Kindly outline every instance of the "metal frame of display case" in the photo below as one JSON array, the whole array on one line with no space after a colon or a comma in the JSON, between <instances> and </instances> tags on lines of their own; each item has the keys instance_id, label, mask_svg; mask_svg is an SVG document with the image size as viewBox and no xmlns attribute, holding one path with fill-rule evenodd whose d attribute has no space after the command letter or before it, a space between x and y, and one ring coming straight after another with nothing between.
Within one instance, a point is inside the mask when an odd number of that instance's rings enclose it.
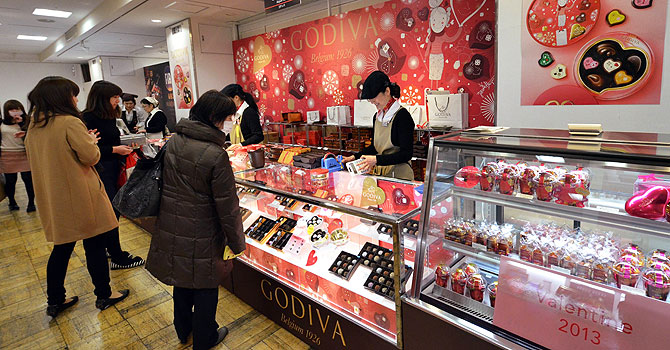
<instances>
[{"instance_id":1,"label":"metal frame of display case","mask_svg":"<svg viewBox=\"0 0 670 350\"><path fill-rule=\"evenodd\" d=\"M261 191L294 199L309 204L339 212L349 215L370 220L392 226L393 257L394 261L393 266L394 276L395 294L394 300L396 320L396 347L402 348L403 340L402 333L401 295L404 294L404 285L410 281L411 276L407 276L404 281L401 281L404 259L402 254L403 250L403 240L400 234L400 225L419 214L421 209L418 207L402 215L381 213L337 202L274 188L261 183L237 177L246 173L264 169L252 169L235 172L235 180L237 185L252 188ZM323 304L296 290L298 292L354 323L359 323L347 314L339 311L328 305ZM385 341L390 340L367 326L366 330L371 331ZM262 269L242 261L241 262L262 273ZM397 182L410 184L411 182L395 179L391 179Z\"/></svg>"},{"instance_id":2,"label":"metal frame of display case","mask_svg":"<svg viewBox=\"0 0 670 350\"><path fill-rule=\"evenodd\" d=\"M429 213L433 203L438 203L450 197L460 198L490 204L496 208L494 215L501 215L504 208L521 209L529 213L549 215L571 220L577 223L584 222L599 223L606 222L609 227L637 232L647 235L670 239L670 227L668 223L640 218L627 215L525 199L496 193L458 187L451 185L436 187L434 183L438 168L437 154L439 146L458 148L463 152L474 151L476 155L494 158L533 159L538 155L587 160L601 168L615 171L623 169L633 171L663 173L670 174L670 143L642 141L625 137L625 133L611 133L597 137L571 136L567 131L545 130L550 135L536 136L524 131L544 131L536 129L509 129L499 133L456 132L431 139L428 154L428 160L421 213ZM448 312L421 299L423 288L432 276L423 276L429 238L427 230L430 220L430 215L423 215L420 223L412 288L403 298L404 307L411 306L460 330L499 348L510 349L543 347L497 327L490 322L482 322L472 315L472 310L465 311L442 300ZM568 149L539 148L523 145L490 145L482 143L446 140L456 136L462 136L473 139L492 137L501 137L568 142ZM459 243L442 241L444 247L457 253L478 259L499 264L500 257L496 254L479 250ZM647 154L629 154L610 149L608 145L663 147L661 153ZM439 182L450 181L449 177L442 177ZM591 147L584 150L583 145Z\"/></svg>"}]
</instances>

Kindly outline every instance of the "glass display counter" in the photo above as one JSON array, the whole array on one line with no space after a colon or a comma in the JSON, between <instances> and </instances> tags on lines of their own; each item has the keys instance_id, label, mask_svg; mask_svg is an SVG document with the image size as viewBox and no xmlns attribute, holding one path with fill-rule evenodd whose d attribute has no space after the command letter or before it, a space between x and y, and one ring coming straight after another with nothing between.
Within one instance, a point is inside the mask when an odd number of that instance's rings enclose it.
<instances>
[{"instance_id":1,"label":"glass display counter","mask_svg":"<svg viewBox=\"0 0 670 350\"><path fill-rule=\"evenodd\" d=\"M273 164L261 169L235 172L247 244L245 254L236 260L233 275L233 290L236 295L313 347L362 349L371 346L394 349L400 341L401 327L399 313L400 297L411 280L421 199L418 184L385 178L352 174L345 171L332 172L322 169L307 170L280 164ZM403 251L403 245L410 247L403 258L394 257L394 253ZM408 234L403 241L396 239L402 231Z\"/></svg>"},{"instance_id":2,"label":"glass display counter","mask_svg":"<svg viewBox=\"0 0 670 350\"><path fill-rule=\"evenodd\" d=\"M508 129L498 133L458 132L431 140L422 210L421 229L411 290L403 297L404 349L433 348L448 341L455 346L478 344L477 348L625 349L663 347L665 326L670 319L668 296L670 287L670 135L639 133L604 133L595 137L580 137L556 130ZM431 328L430 336L425 336L426 326Z\"/></svg>"}]
</instances>

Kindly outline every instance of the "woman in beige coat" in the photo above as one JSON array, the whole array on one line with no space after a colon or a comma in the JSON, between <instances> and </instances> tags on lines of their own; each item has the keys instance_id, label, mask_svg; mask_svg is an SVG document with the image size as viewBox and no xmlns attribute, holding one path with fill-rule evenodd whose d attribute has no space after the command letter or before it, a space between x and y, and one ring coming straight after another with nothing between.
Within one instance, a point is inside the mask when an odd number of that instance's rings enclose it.
<instances>
[{"instance_id":1,"label":"woman in beige coat","mask_svg":"<svg viewBox=\"0 0 670 350\"><path fill-rule=\"evenodd\" d=\"M28 157L31 167L40 219L47 239L54 244L47 266L47 295L48 301L47 314L54 317L60 312L76 303L79 297L65 298L64 281L69 260L77 240L82 240L86 255L87 268L95 287L96 307L103 310L128 296L129 290L111 293L109 269L105 252L105 242L102 234L117 227L118 223L101 181L94 167L100 157L95 130L89 131L78 117L79 113L76 106L79 89L75 83L62 77L46 77L30 92L28 98L31 104L31 118L25 143Z\"/></svg>"}]
</instances>

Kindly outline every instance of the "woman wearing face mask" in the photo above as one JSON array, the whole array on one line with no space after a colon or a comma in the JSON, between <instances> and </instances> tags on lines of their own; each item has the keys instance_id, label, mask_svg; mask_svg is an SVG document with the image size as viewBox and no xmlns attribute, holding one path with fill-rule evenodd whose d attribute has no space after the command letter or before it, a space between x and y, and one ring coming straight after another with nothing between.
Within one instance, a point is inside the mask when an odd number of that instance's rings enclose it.
<instances>
[{"instance_id":1,"label":"woman wearing face mask","mask_svg":"<svg viewBox=\"0 0 670 350\"><path fill-rule=\"evenodd\" d=\"M18 100L8 100L3 107L3 119L0 125L0 173L4 173L6 181L4 189L9 202L9 211L15 211L20 209L15 199L15 189L19 172L24 183L28 197L28 201L27 212L34 212L36 209L34 203L34 194L29 162L26 154L24 142L27 117L23 106Z\"/></svg>"},{"instance_id":2,"label":"woman wearing face mask","mask_svg":"<svg viewBox=\"0 0 670 350\"><path fill-rule=\"evenodd\" d=\"M152 139L161 139L165 136L165 132L167 124L167 116L158 108L159 102L153 97L146 97L139 101L147 115L144 125L140 128L139 132L146 133L147 138Z\"/></svg>"},{"instance_id":3,"label":"woman wearing face mask","mask_svg":"<svg viewBox=\"0 0 670 350\"><path fill-rule=\"evenodd\" d=\"M234 100L237 111L232 118L232 122L227 122L224 126L223 131L229 134L230 140L232 144L227 150L234 150L240 147L263 142L264 138L259 115L258 108L251 94L245 92L239 84L229 84L220 92Z\"/></svg>"},{"instance_id":4,"label":"woman wearing face mask","mask_svg":"<svg viewBox=\"0 0 670 350\"><path fill-rule=\"evenodd\" d=\"M87 99L86 108L83 113L82 118L89 130L96 130L99 134L98 146L100 150L100 160L97 167L106 192L111 202L118 191L118 179L121 169L121 163L133 150L131 146L121 145L120 138L120 132L116 124L116 120L120 115L120 100L121 88L113 83L103 80L95 82L92 86ZM118 227L106 233L107 243L107 251L111 258L111 269L125 269L144 265L144 260L140 257L136 257L121 249L119 235ZM120 215L115 211L117 221Z\"/></svg>"},{"instance_id":5,"label":"woman wearing face mask","mask_svg":"<svg viewBox=\"0 0 670 350\"><path fill-rule=\"evenodd\" d=\"M157 223L158 230L152 237L147 263L147 270L161 282L173 286L174 324L178 337L183 345L193 333L193 350L209 349L222 341L229 331L226 327L219 328L215 318L218 299L218 286L233 267L230 258L243 252L246 247L233 172L226 152L223 148L225 136L221 131L224 121L235 113L235 106L232 100L218 91L210 90L201 96L191 109L189 118L180 120L176 127L176 131L167 144L163 162L163 187Z\"/></svg>"},{"instance_id":6,"label":"woman wearing face mask","mask_svg":"<svg viewBox=\"0 0 670 350\"><path fill-rule=\"evenodd\" d=\"M374 120L373 129L373 137L371 145L365 148L358 154L344 158L344 163L360 158L364 159L363 171L370 171L373 175L409 180L413 180L414 176L410 163L413 153L414 122L409 112L399 104L400 88L396 83L391 83L389 77L381 71L375 71L368 76L363 85L361 99L366 99L376 106L378 111Z\"/></svg>"}]
</instances>

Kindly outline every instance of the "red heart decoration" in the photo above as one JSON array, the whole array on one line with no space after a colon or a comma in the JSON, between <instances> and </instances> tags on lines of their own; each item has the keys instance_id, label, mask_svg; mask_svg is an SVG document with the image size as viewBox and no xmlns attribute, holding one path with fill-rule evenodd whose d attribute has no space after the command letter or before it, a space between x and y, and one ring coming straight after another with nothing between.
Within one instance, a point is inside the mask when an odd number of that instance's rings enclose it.
<instances>
[{"instance_id":1,"label":"red heart decoration","mask_svg":"<svg viewBox=\"0 0 670 350\"><path fill-rule=\"evenodd\" d=\"M314 250L312 250L309 254L306 266L310 266L315 264L316 263L318 259L316 255L316 251Z\"/></svg>"},{"instance_id":2,"label":"red heart decoration","mask_svg":"<svg viewBox=\"0 0 670 350\"><path fill-rule=\"evenodd\" d=\"M472 188L476 186L480 182L480 178L479 169L473 166L467 166L460 169L456 174L454 178L454 185L458 187Z\"/></svg>"},{"instance_id":3,"label":"red heart decoration","mask_svg":"<svg viewBox=\"0 0 670 350\"><path fill-rule=\"evenodd\" d=\"M662 186L655 186L648 189L647 191L638 193L629 199L625 204L625 209L627 213L633 216L656 220L666 217L667 206L668 206L670 199L670 189Z\"/></svg>"}]
</instances>

